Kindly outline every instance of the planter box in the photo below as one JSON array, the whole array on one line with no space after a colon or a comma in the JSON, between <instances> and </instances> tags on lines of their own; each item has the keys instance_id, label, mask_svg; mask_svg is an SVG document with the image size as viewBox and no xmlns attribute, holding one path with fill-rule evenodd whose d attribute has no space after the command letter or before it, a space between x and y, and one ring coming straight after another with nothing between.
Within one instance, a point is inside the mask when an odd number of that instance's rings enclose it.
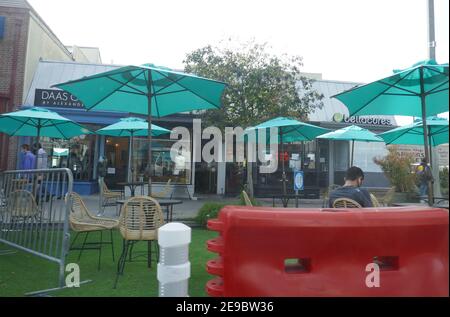
<instances>
[{"instance_id":1,"label":"planter box","mask_svg":"<svg viewBox=\"0 0 450 317\"><path fill-rule=\"evenodd\" d=\"M397 203L410 203L419 202L419 199L417 193L413 192L395 192L393 198L392 202Z\"/></svg>"}]
</instances>

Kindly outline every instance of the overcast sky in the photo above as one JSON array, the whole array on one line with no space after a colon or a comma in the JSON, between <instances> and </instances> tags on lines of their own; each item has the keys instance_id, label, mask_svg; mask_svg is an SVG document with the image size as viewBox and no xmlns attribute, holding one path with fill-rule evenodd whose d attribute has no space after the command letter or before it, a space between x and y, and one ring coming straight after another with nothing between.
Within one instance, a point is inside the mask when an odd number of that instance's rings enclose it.
<instances>
[{"instance_id":1,"label":"overcast sky","mask_svg":"<svg viewBox=\"0 0 450 317\"><path fill-rule=\"evenodd\" d=\"M428 58L427 21L427 0L225 0L74 0L28 0L65 45L91 46L100 47L103 63L128 64L151 63L172 68L182 68L186 53L209 44L216 44L227 38L243 41L254 39L258 42L266 42L273 47L273 52L279 54L284 53L303 56L304 60L304 71L322 73L324 79L361 82L369 82L390 75L393 69L406 68L417 62ZM437 62L442 63L449 61L449 0L435 0L436 50Z\"/></svg>"},{"instance_id":2,"label":"overcast sky","mask_svg":"<svg viewBox=\"0 0 450 317\"><path fill-rule=\"evenodd\" d=\"M211 0L119 0L28 0L65 45L95 46L100 48L104 63L133 64L152 63L180 69L186 53L208 44L214 44L229 37L245 41L252 38L259 42L268 42L276 53L285 53L304 56L304 71L322 73L325 79L367 82L387 76L396 68L405 68L428 57L427 36L427 0L278 0L274 1L258 0L229 0L225 1ZM435 0L437 59L441 63L449 61L449 7L449 0Z\"/></svg>"}]
</instances>

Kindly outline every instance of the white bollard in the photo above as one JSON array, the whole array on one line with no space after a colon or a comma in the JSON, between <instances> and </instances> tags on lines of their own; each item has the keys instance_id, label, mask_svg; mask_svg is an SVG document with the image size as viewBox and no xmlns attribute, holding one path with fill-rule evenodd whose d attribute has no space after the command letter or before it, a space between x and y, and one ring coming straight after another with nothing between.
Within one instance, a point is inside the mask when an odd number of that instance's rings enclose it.
<instances>
[{"instance_id":1,"label":"white bollard","mask_svg":"<svg viewBox=\"0 0 450 317\"><path fill-rule=\"evenodd\" d=\"M189 247L191 240L191 228L181 223L170 223L163 226L158 229L158 240L160 255L157 271L157 276L159 283L159 297L188 297L188 283L190 276Z\"/></svg>"}]
</instances>

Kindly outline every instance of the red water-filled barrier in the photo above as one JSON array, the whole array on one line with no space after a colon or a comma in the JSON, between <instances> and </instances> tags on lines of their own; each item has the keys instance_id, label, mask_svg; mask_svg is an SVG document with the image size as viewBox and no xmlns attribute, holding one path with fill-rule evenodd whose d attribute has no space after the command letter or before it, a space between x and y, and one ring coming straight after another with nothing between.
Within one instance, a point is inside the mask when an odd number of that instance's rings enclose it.
<instances>
[{"instance_id":1,"label":"red water-filled barrier","mask_svg":"<svg viewBox=\"0 0 450 317\"><path fill-rule=\"evenodd\" d=\"M219 257L207 263L207 272L218 276L206 284L206 291L211 296L419 296L449 296L449 266L448 262L449 242L449 213L443 209L418 207L350 209L281 209L260 207L226 206L221 211L218 219L208 221L208 229L219 232L219 237L207 242L208 251L218 253Z\"/></svg>"}]
</instances>

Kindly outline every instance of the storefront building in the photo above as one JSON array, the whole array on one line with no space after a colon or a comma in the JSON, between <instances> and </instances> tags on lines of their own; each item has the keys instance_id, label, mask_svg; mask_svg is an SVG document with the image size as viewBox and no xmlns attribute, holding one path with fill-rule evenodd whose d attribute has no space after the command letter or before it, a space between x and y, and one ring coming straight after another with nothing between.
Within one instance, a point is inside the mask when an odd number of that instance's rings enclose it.
<instances>
[{"instance_id":1,"label":"storefront building","mask_svg":"<svg viewBox=\"0 0 450 317\"><path fill-rule=\"evenodd\" d=\"M101 156L107 159L107 173L105 181L110 188L119 188L118 183L127 181L131 172L130 166L133 165L138 179L146 180L147 153L148 145L146 137L136 138L132 149L128 138L108 137L93 134L77 137L70 140L43 139L43 145L50 157L50 167L67 167L72 170L75 180L75 191L88 195L98 192L98 181L97 164ZM46 61L41 60L39 63L22 107L39 106L53 110L66 117L81 124L94 131L118 121L122 118L135 115L124 112L86 111L80 101L75 97L65 92L51 87L55 84L114 69L120 66L100 64ZM171 140L169 135L153 138L153 190L158 191L170 180L176 196L185 197L205 194L238 195L247 179L246 166L242 163L216 163L196 162L188 163L181 174L170 157L170 149L176 140ZM285 144L285 164L288 177L288 192L293 193L293 168L302 168L305 176L305 190L299 194L305 197L317 198L320 192L332 184L343 184L345 172L349 166L351 149L350 142L321 140L317 139L309 142ZM335 94L354 87L358 83L320 80L316 80L313 85L315 89L324 94L323 107L311 114L309 123L333 130L353 124L366 128L375 133L381 133L397 126L394 116L348 117L347 108L339 101L330 97ZM387 155L387 146L383 143L355 142L354 165L361 167L365 173L364 187L386 187L391 186L379 166L374 163L373 158ZM261 197L281 193L281 161L273 174L260 174L258 165L254 164L253 179L255 194ZM189 112L155 119L155 123L169 130L178 126L186 127L192 133L193 119L197 117ZM21 137L18 144L33 142L30 138ZM195 144L198 140L192 139L190 153L194 156ZM133 163L129 164L132 151ZM203 146L209 140L201 140Z\"/></svg>"},{"instance_id":2,"label":"storefront building","mask_svg":"<svg viewBox=\"0 0 450 317\"><path fill-rule=\"evenodd\" d=\"M48 59L60 61L72 61L91 62L91 59L100 60L99 48L90 48L86 50L79 47L73 47L69 50L56 36L45 22L26 0L0 0L0 113L13 112L24 103L40 59ZM13 169L16 161L16 153L18 148L17 139L0 133L0 170Z\"/></svg>"},{"instance_id":3,"label":"storefront building","mask_svg":"<svg viewBox=\"0 0 450 317\"><path fill-rule=\"evenodd\" d=\"M285 154L279 155L281 159L285 158L285 166L288 182L288 193L294 194L294 186L293 181L295 168L303 170L305 189L299 193L303 198L319 198L320 192L334 184L343 184L345 172L348 168L350 163L351 143L346 141L333 141L317 139L309 142L298 142L284 145ZM351 125L357 125L376 133L380 133L396 127L395 116L380 116L348 117L348 110L339 100L330 98L331 96L360 84L358 83L322 80L316 80L313 84L313 88L324 95L323 108L317 110L309 116L309 123L333 130L339 129ZM365 174L364 186L371 187L389 187L389 183L378 165L373 162L373 158L387 155L387 146L383 143L355 142L354 165L362 168ZM282 192L282 169L280 160L277 172L270 174L259 173L258 165L254 165L253 174L254 191L256 196L265 197ZM225 187L228 194L236 194L236 185L226 186L235 179L246 179L241 173L237 172L233 175L232 170L240 171L236 163L232 169L226 168L224 180L224 184L220 184L219 187Z\"/></svg>"},{"instance_id":4,"label":"storefront building","mask_svg":"<svg viewBox=\"0 0 450 317\"><path fill-rule=\"evenodd\" d=\"M100 155L107 159L107 173L105 177L106 184L111 188L119 188L118 183L128 181L131 174L129 161L133 150L133 164L137 180L147 180L146 174L148 143L146 137L135 137L132 150L129 138L121 137L110 137L93 134L88 134L68 140L41 138L42 144L49 156L50 167L67 167L72 170L75 182L74 187L78 193L86 195L93 194L98 191L98 178L97 167ZM123 112L86 111L81 101L71 94L51 87L55 84L115 69L120 66L112 65L68 62L40 61L28 92L23 108L34 106L44 107L57 112L61 115L81 124L93 132L103 127L117 122L122 118L137 115ZM153 190L158 192L170 179L173 187L185 196L192 195L194 190L195 164L188 164L181 174L170 157L170 149L177 140L170 140L170 134L153 138L152 147L152 160L154 164L152 180L154 184ZM188 114L177 114L159 119L155 118L153 123L170 130L175 127L182 126L192 130L192 122L195 116ZM31 138L21 137L20 144L32 142Z\"/></svg>"}]
</instances>

